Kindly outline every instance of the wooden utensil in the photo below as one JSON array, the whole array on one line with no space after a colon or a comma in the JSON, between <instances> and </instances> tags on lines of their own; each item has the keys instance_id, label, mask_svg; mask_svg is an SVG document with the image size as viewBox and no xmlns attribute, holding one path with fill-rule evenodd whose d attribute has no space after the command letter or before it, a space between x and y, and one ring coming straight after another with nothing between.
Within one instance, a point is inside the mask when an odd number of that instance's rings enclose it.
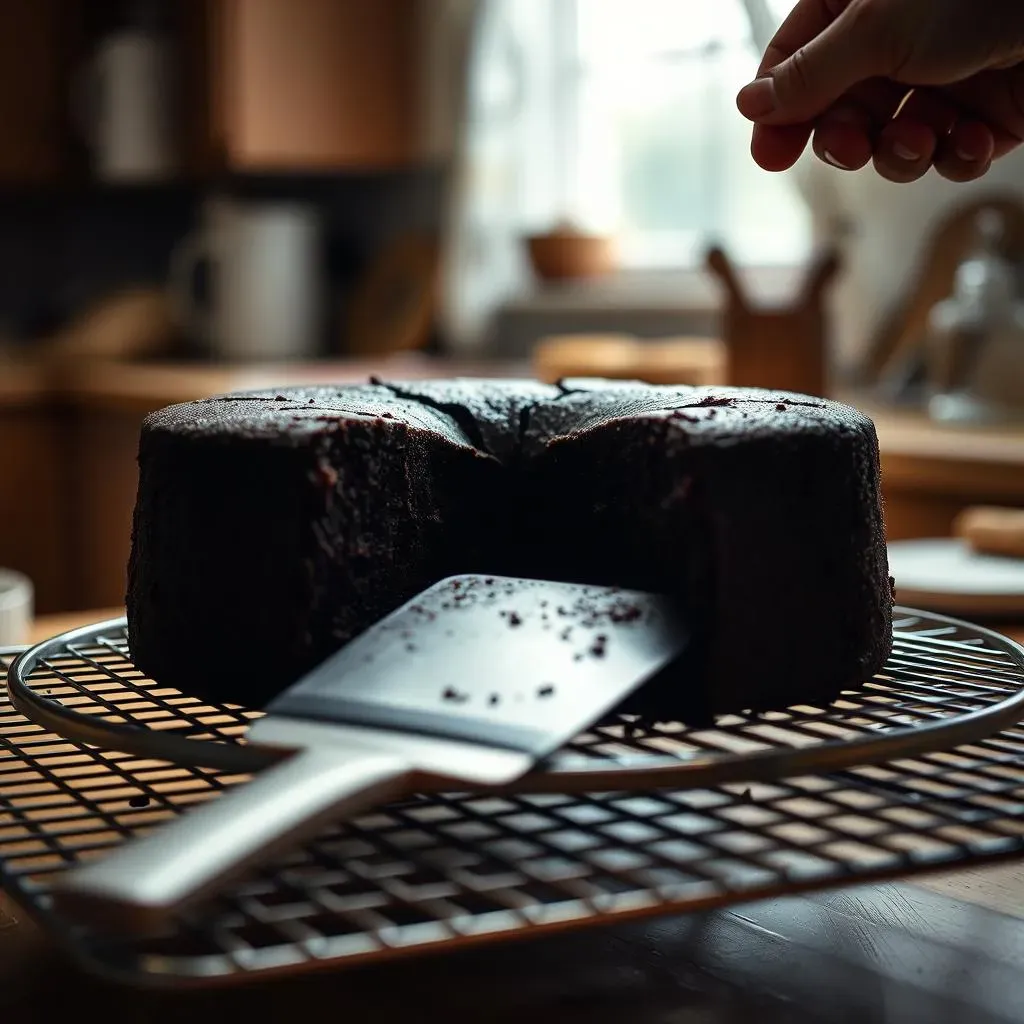
<instances>
[{"instance_id":1,"label":"wooden utensil","mask_svg":"<svg viewBox=\"0 0 1024 1024\"><path fill-rule=\"evenodd\" d=\"M972 551L980 553L1005 556L1024 559L1024 509L986 506L974 506L966 509L957 516L953 524L954 534L966 542Z\"/></svg>"},{"instance_id":2,"label":"wooden utensil","mask_svg":"<svg viewBox=\"0 0 1024 1024\"><path fill-rule=\"evenodd\" d=\"M436 318L439 297L440 251L435 239L416 234L408 234L388 245L371 265L353 295L345 325L344 350L349 355L382 355L425 348L429 342Z\"/></svg>"},{"instance_id":3,"label":"wooden utensil","mask_svg":"<svg viewBox=\"0 0 1024 1024\"><path fill-rule=\"evenodd\" d=\"M58 332L40 343L38 353L45 361L60 363L88 361L120 361L168 355L174 348L178 335L167 296L161 288L131 288L109 296L89 306Z\"/></svg>"}]
</instances>

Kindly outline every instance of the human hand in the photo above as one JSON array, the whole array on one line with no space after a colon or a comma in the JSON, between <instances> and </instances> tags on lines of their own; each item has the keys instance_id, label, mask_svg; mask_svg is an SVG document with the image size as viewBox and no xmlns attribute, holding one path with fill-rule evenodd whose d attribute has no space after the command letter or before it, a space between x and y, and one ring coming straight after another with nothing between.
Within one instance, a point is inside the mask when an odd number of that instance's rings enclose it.
<instances>
[{"instance_id":1,"label":"human hand","mask_svg":"<svg viewBox=\"0 0 1024 1024\"><path fill-rule=\"evenodd\" d=\"M741 113L754 123L751 151L756 162L766 170L779 171L793 166L813 136L813 150L820 159L846 170L860 169L872 159L877 173L894 182L910 182L923 176L932 165L944 178L960 182L981 178L995 159L1013 150L1024 137L1024 0L799 0L765 52L756 79L740 91L736 102Z\"/></svg>"}]
</instances>

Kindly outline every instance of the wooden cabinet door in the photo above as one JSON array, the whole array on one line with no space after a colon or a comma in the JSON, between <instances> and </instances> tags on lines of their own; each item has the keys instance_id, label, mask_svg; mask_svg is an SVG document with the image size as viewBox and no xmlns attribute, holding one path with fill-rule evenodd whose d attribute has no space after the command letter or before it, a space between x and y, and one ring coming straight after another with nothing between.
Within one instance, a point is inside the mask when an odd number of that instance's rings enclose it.
<instances>
[{"instance_id":1,"label":"wooden cabinet door","mask_svg":"<svg viewBox=\"0 0 1024 1024\"><path fill-rule=\"evenodd\" d=\"M344 169L382 169L406 164L414 158L416 147L415 87L416 39L415 0L210 0L211 128L229 170L260 172Z\"/></svg>"},{"instance_id":2,"label":"wooden cabinet door","mask_svg":"<svg viewBox=\"0 0 1024 1024\"><path fill-rule=\"evenodd\" d=\"M66 440L63 423L53 408L36 397L23 402L0 388L0 566L25 573L34 582L36 611L43 614L66 609L72 601L74 567L66 521L76 514L71 489L64 473L63 453Z\"/></svg>"},{"instance_id":3,"label":"wooden cabinet door","mask_svg":"<svg viewBox=\"0 0 1024 1024\"><path fill-rule=\"evenodd\" d=\"M68 171L70 81L79 24L77 3L66 0L4 0L0 5L0 184L17 184L56 181Z\"/></svg>"}]
</instances>

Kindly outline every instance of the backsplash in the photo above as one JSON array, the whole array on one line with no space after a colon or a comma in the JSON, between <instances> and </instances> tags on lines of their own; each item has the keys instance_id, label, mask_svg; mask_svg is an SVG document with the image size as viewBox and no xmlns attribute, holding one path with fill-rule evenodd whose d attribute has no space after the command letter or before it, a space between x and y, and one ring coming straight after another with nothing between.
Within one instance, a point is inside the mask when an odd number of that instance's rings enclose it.
<instances>
[{"instance_id":1,"label":"backsplash","mask_svg":"<svg viewBox=\"0 0 1024 1024\"><path fill-rule=\"evenodd\" d=\"M197 225L201 203L210 190L197 184L127 188L86 187L80 190L0 191L0 338L28 345L86 304L127 285L165 283L172 251ZM440 227L443 174L434 168L400 173L310 177L234 178L223 182L218 193L245 198L297 199L314 204L322 211L325 237L324 268L330 291L330 306L323 344L326 352L337 333L335 315L345 296L381 244L406 230L436 232Z\"/></svg>"}]
</instances>

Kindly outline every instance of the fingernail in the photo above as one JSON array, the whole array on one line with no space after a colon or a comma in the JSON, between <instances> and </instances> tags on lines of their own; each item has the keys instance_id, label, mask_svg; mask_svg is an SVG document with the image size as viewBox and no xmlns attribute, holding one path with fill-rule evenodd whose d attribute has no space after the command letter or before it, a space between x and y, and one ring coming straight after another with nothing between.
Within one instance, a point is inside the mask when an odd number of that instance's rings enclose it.
<instances>
[{"instance_id":1,"label":"fingernail","mask_svg":"<svg viewBox=\"0 0 1024 1024\"><path fill-rule=\"evenodd\" d=\"M852 170L852 168L838 160L832 153L824 149L823 154L828 163L837 168L844 170Z\"/></svg>"},{"instance_id":2,"label":"fingernail","mask_svg":"<svg viewBox=\"0 0 1024 1024\"><path fill-rule=\"evenodd\" d=\"M964 150L963 148L957 147L954 152L958 158L966 162L975 162L978 158L977 156Z\"/></svg>"},{"instance_id":3,"label":"fingernail","mask_svg":"<svg viewBox=\"0 0 1024 1024\"><path fill-rule=\"evenodd\" d=\"M921 158L921 154L901 143L897 142L892 145L892 150L895 156L902 161L911 162L916 162Z\"/></svg>"},{"instance_id":4,"label":"fingernail","mask_svg":"<svg viewBox=\"0 0 1024 1024\"><path fill-rule=\"evenodd\" d=\"M776 106L776 100L774 84L771 78L765 77L755 80L742 88L737 97L737 104L742 114L749 119L754 120L768 115L773 112Z\"/></svg>"}]
</instances>

